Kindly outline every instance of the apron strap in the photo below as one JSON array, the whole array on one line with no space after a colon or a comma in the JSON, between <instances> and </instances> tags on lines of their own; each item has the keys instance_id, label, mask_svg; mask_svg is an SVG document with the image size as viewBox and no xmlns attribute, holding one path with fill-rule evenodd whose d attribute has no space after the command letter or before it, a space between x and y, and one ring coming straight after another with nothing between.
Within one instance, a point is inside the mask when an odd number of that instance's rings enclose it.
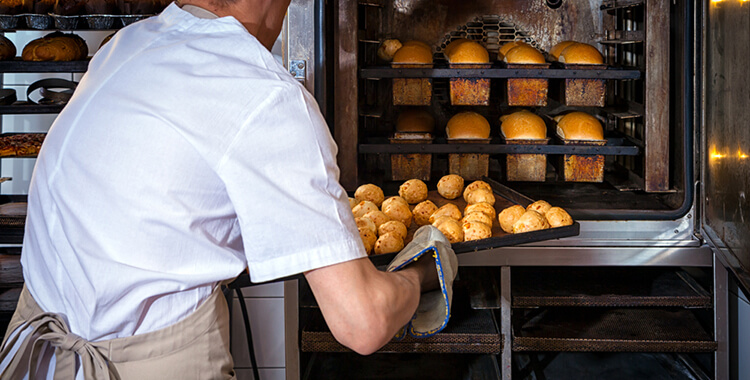
<instances>
[{"instance_id":1,"label":"apron strap","mask_svg":"<svg viewBox=\"0 0 750 380\"><path fill-rule=\"evenodd\" d=\"M75 378L76 371L75 354L80 357L83 368L83 372L85 380L102 379L109 380L117 377L111 370L105 357L101 353L96 345L71 332L60 315L53 313L41 313L30 319L17 329L18 333L6 345L0 355L0 361L6 357L21 335L29 326L33 329L24 339L18 351L2 374L4 380L7 375L9 380L22 379L27 372L30 379L37 379L36 374L45 343L51 344L55 349L55 355L56 363L55 367L54 380L63 380Z\"/></svg>"}]
</instances>

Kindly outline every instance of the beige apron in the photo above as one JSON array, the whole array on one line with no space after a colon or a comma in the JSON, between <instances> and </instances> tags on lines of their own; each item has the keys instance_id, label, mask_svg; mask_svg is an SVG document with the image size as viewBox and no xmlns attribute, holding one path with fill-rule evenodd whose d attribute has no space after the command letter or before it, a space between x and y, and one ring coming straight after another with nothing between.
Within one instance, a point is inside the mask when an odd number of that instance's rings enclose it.
<instances>
[{"instance_id":1,"label":"beige apron","mask_svg":"<svg viewBox=\"0 0 750 380\"><path fill-rule=\"evenodd\" d=\"M139 335L96 342L90 342L70 332L67 325L60 315L42 311L24 286L15 314L12 318L0 351L0 362L10 355L11 349L19 343L19 337L23 334L13 332L29 329L31 333L26 335L20 343L20 347L7 368L0 368L0 380L21 380L28 373L30 379L37 379L37 368L47 342L54 348L55 362L54 380L71 380L75 378L76 368L76 355L79 356L85 379L133 379L137 380L158 379L234 379L233 363L229 349L229 319L226 301L218 287L197 310L180 322L159 330Z\"/></svg>"}]
</instances>

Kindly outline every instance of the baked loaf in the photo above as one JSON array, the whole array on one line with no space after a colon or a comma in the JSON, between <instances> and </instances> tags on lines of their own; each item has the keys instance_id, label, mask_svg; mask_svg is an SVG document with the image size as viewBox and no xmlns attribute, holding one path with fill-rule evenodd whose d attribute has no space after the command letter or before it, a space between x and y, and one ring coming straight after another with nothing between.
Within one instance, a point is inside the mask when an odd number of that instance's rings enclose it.
<instances>
[{"instance_id":1,"label":"baked loaf","mask_svg":"<svg viewBox=\"0 0 750 380\"><path fill-rule=\"evenodd\" d=\"M554 46L550 50L549 54L554 60L558 60L560 55L563 51L564 49L573 44L577 42L573 41L567 40L568 41L564 41L560 42Z\"/></svg>"},{"instance_id":2,"label":"baked loaf","mask_svg":"<svg viewBox=\"0 0 750 380\"><path fill-rule=\"evenodd\" d=\"M545 63L544 56L538 50L531 46L525 44L523 45L519 45L514 47L507 52L504 57L504 61L508 63L517 64L541 64Z\"/></svg>"},{"instance_id":3,"label":"baked loaf","mask_svg":"<svg viewBox=\"0 0 750 380\"><path fill-rule=\"evenodd\" d=\"M470 112L462 112L455 115L448 121L446 128L447 137L451 139L487 139L490 135L490 126L488 121L481 115L475 112L468 111Z\"/></svg>"},{"instance_id":4,"label":"baked loaf","mask_svg":"<svg viewBox=\"0 0 750 380\"><path fill-rule=\"evenodd\" d=\"M409 109L400 113L397 119L396 126L396 132L407 132L430 133L434 132L435 124L435 119L430 113L422 109Z\"/></svg>"},{"instance_id":5,"label":"baked loaf","mask_svg":"<svg viewBox=\"0 0 750 380\"><path fill-rule=\"evenodd\" d=\"M546 138L546 126L543 119L537 115L527 110L522 110L509 115L505 115L500 118L501 122L501 133L505 139L541 140Z\"/></svg>"},{"instance_id":6,"label":"baked loaf","mask_svg":"<svg viewBox=\"0 0 750 380\"><path fill-rule=\"evenodd\" d=\"M446 48L445 53L449 63L489 63L489 53L482 45L474 41L464 39L460 39L453 42L448 46Z\"/></svg>"},{"instance_id":7,"label":"baked loaf","mask_svg":"<svg viewBox=\"0 0 750 380\"><path fill-rule=\"evenodd\" d=\"M500 46L499 52L498 50L499 55L498 59L502 60L509 51L514 48L518 46L529 46L530 48L530 45L524 42L520 41L514 41L504 44L501 48Z\"/></svg>"},{"instance_id":8,"label":"baked loaf","mask_svg":"<svg viewBox=\"0 0 750 380\"><path fill-rule=\"evenodd\" d=\"M563 49L558 58L558 62L569 64L603 64L604 62L602 55L595 47L584 43L573 43Z\"/></svg>"},{"instance_id":9,"label":"baked loaf","mask_svg":"<svg viewBox=\"0 0 750 380\"><path fill-rule=\"evenodd\" d=\"M22 52L22 59L25 61L70 61L87 59L88 54L88 48L85 41L81 37L74 34L66 34L59 32L55 32L41 38L30 41L24 48Z\"/></svg>"},{"instance_id":10,"label":"baked loaf","mask_svg":"<svg viewBox=\"0 0 750 380\"><path fill-rule=\"evenodd\" d=\"M402 43L397 39L387 39L383 41L378 49L377 54L380 59L388 62L392 61L396 52L402 47Z\"/></svg>"},{"instance_id":11,"label":"baked loaf","mask_svg":"<svg viewBox=\"0 0 750 380\"><path fill-rule=\"evenodd\" d=\"M576 111L567 114L561 117L556 117L557 123L557 133L561 138L569 140L604 140L603 132L603 128L598 119L584 112Z\"/></svg>"},{"instance_id":12,"label":"baked loaf","mask_svg":"<svg viewBox=\"0 0 750 380\"><path fill-rule=\"evenodd\" d=\"M9 39L4 36L0 35L0 60L4 60L13 59L16 55L16 50L15 46Z\"/></svg>"},{"instance_id":13,"label":"baked loaf","mask_svg":"<svg viewBox=\"0 0 750 380\"><path fill-rule=\"evenodd\" d=\"M86 14L93 15L115 15L120 13L118 5L117 0L85 0L84 11Z\"/></svg>"},{"instance_id":14,"label":"baked loaf","mask_svg":"<svg viewBox=\"0 0 750 380\"><path fill-rule=\"evenodd\" d=\"M0 137L0 157L8 157L17 156L21 157L26 156L34 156L38 154L40 150L46 134L40 133L27 133L23 134L18 134L8 135Z\"/></svg>"},{"instance_id":15,"label":"baked loaf","mask_svg":"<svg viewBox=\"0 0 750 380\"><path fill-rule=\"evenodd\" d=\"M408 41L396 52L393 58L393 63L406 64L429 64L433 63L432 51L430 47L424 43L419 41Z\"/></svg>"},{"instance_id":16,"label":"baked loaf","mask_svg":"<svg viewBox=\"0 0 750 380\"><path fill-rule=\"evenodd\" d=\"M25 8L23 0L0 0L0 14L7 15L14 15L27 12Z\"/></svg>"},{"instance_id":17,"label":"baked loaf","mask_svg":"<svg viewBox=\"0 0 750 380\"><path fill-rule=\"evenodd\" d=\"M83 14L85 10L85 0L57 0L53 9L53 13L60 15L68 16L77 15Z\"/></svg>"},{"instance_id":18,"label":"baked loaf","mask_svg":"<svg viewBox=\"0 0 750 380\"><path fill-rule=\"evenodd\" d=\"M31 13L36 14L47 14L51 12L56 4L56 0L33 0L31 6Z\"/></svg>"}]
</instances>

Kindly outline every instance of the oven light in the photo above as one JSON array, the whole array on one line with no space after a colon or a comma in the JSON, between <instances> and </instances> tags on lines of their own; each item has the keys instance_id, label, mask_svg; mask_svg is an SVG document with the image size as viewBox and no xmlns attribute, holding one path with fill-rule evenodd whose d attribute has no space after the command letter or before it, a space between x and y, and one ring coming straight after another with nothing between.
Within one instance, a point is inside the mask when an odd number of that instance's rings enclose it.
<instances>
[{"instance_id":1,"label":"oven light","mask_svg":"<svg viewBox=\"0 0 750 380\"><path fill-rule=\"evenodd\" d=\"M744 153L740 150L738 150L737 155L739 159L747 159L748 157L748 155Z\"/></svg>"},{"instance_id":2,"label":"oven light","mask_svg":"<svg viewBox=\"0 0 750 380\"><path fill-rule=\"evenodd\" d=\"M727 156L720 153L715 149L717 148L712 148L710 153L709 156L711 160L718 160Z\"/></svg>"},{"instance_id":3,"label":"oven light","mask_svg":"<svg viewBox=\"0 0 750 380\"><path fill-rule=\"evenodd\" d=\"M725 1L723 0L711 0L712 5L713 4L715 4Z\"/></svg>"}]
</instances>

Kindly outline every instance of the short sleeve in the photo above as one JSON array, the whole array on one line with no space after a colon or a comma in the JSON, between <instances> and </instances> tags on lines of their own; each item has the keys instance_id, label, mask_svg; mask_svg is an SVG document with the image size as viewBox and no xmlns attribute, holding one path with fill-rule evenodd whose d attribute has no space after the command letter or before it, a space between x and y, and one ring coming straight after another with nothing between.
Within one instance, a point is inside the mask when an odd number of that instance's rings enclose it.
<instances>
[{"instance_id":1,"label":"short sleeve","mask_svg":"<svg viewBox=\"0 0 750 380\"><path fill-rule=\"evenodd\" d=\"M277 88L270 89L264 103L253 112L228 149L217 170L225 185L236 212L242 235L244 248L252 281L262 282L366 256L349 205L346 193L339 183L339 171L335 160L337 148L312 96L296 83L281 82Z\"/></svg>"}]
</instances>

